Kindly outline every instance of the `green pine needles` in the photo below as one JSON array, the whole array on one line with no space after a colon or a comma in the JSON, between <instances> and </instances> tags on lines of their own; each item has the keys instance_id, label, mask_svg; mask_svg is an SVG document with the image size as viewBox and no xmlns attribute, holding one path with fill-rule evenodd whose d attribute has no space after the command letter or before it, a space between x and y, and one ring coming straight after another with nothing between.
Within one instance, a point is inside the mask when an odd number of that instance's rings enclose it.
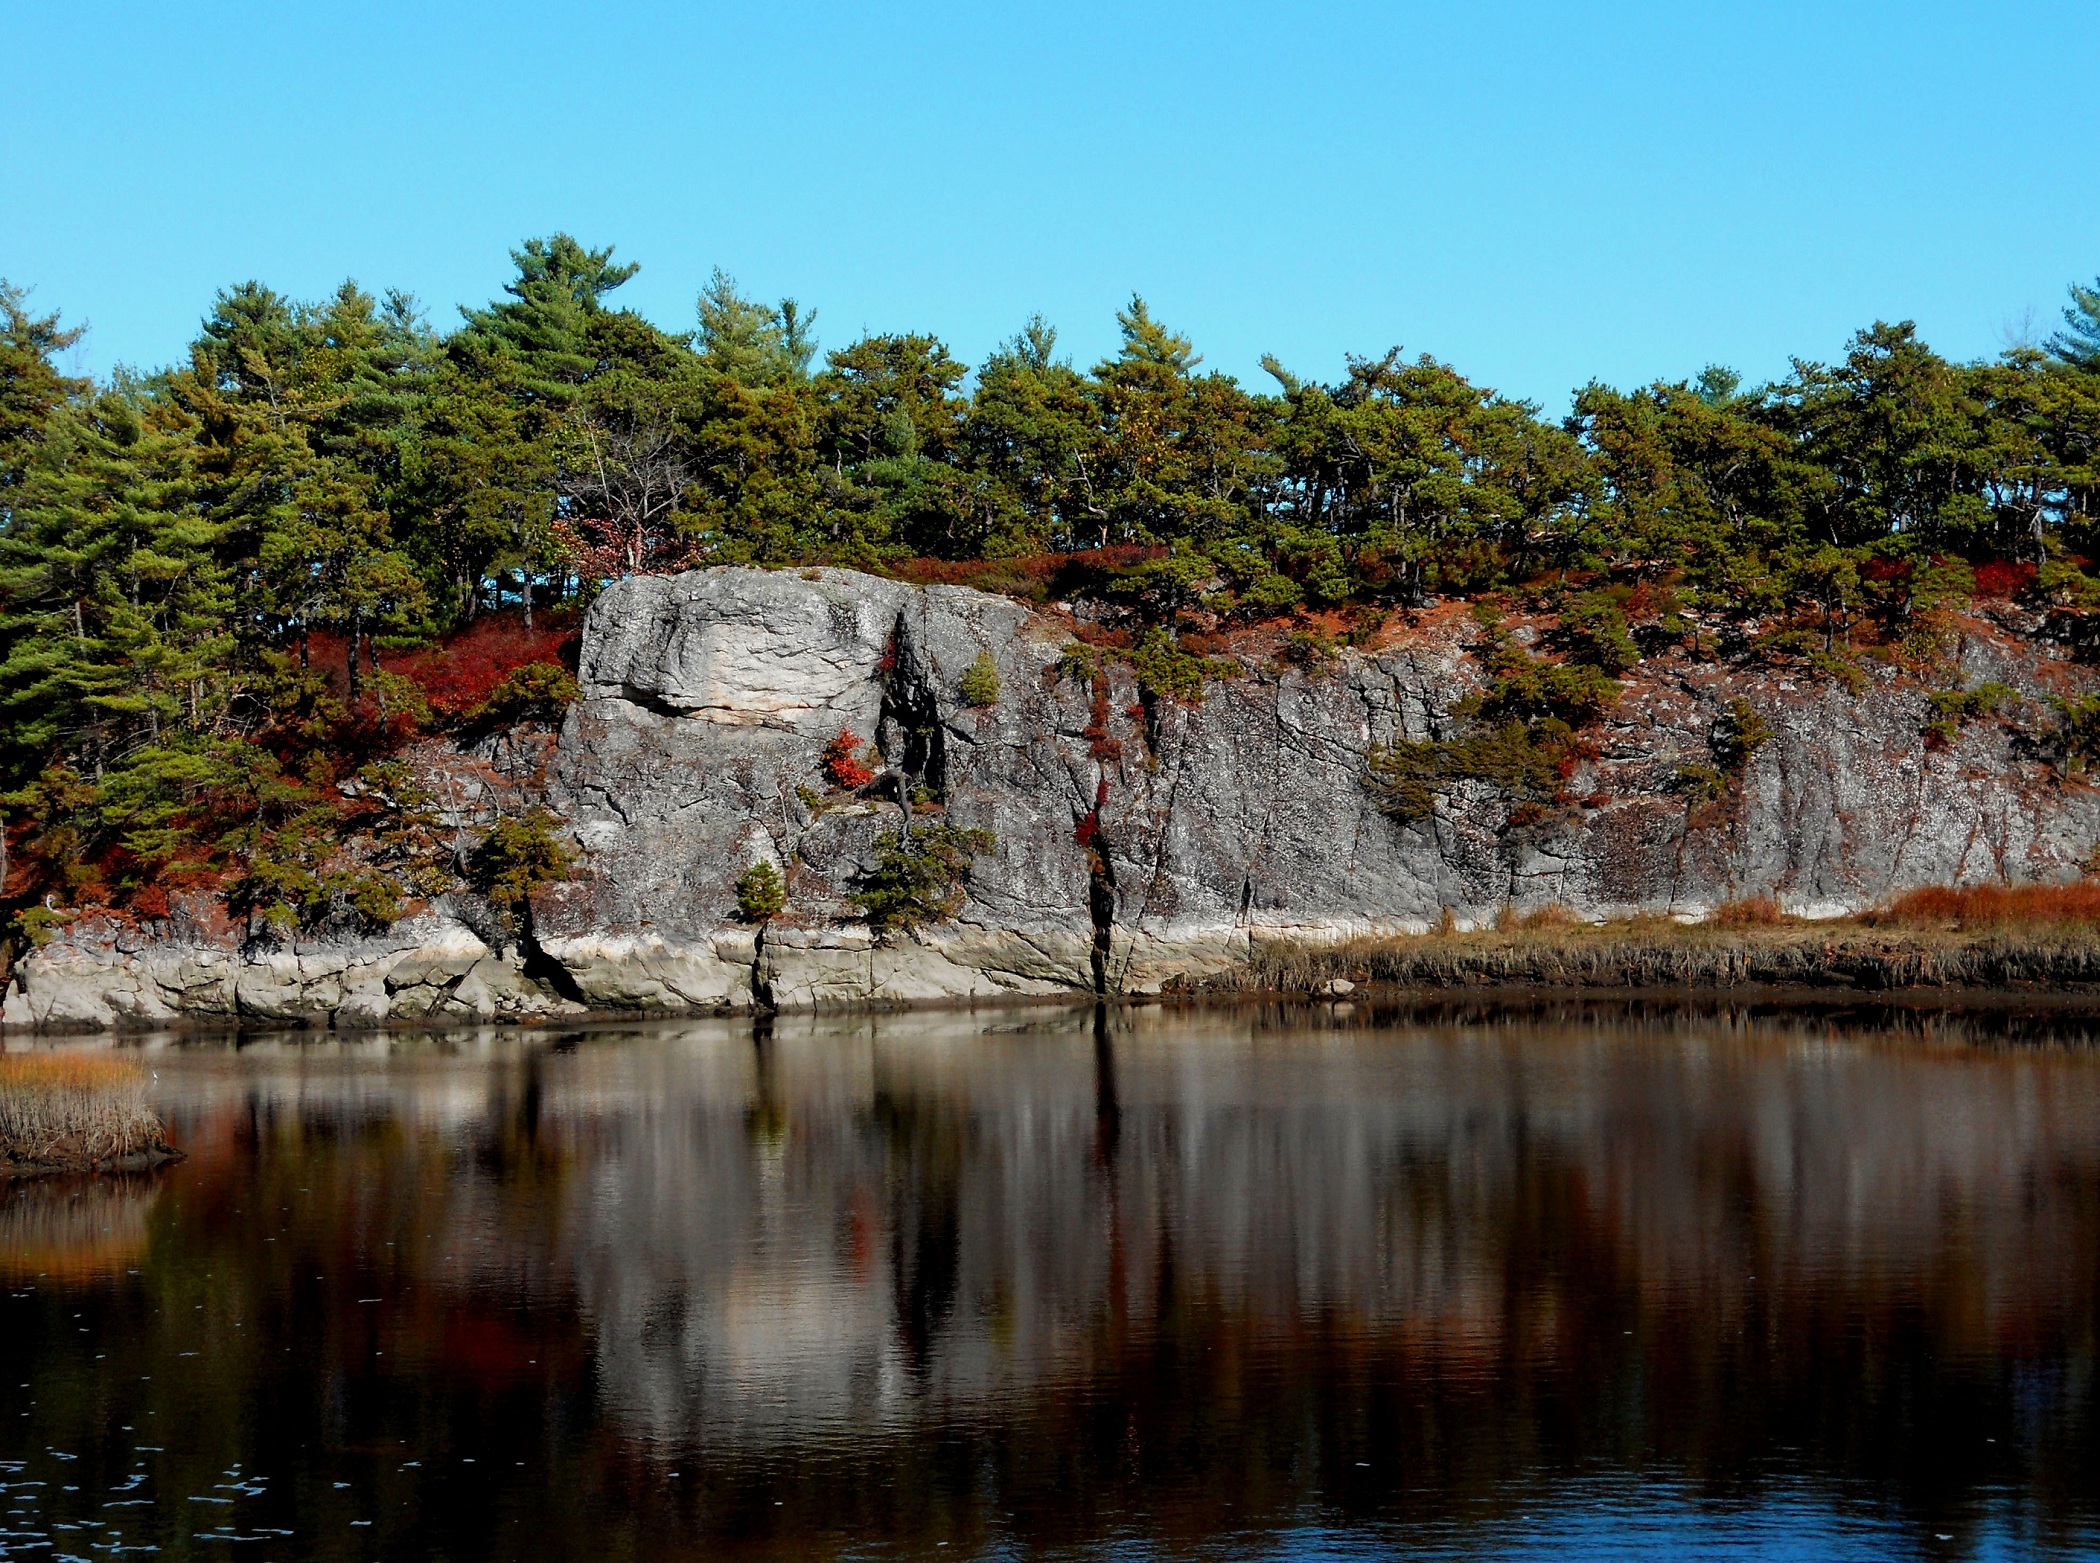
<instances>
[{"instance_id":1,"label":"green pine needles","mask_svg":"<svg viewBox=\"0 0 2100 1563\"><path fill-rule=\"evenodd\" d=\"M989 652L980 651L964 673L958 684L958 695L965 705L972 708L988 708L997 704L1001 695L1001 682L996 665Z\"/></svg>"},{"instance_id":2,"label":"green pine needles","mask_svg":"<svg viewBox=\"0 0 2100 1563\"><path fill-rule=\"evenodd\" d=\"M996 850L996 839L992 832L943 824L921 825L906 839L898 832L885 832L876 843L876 865L862 877L856 898L871 925L879 930L906 929L951 919L961 907L975 857Z\"/></svg>"},{"instance_id":3,"label":"green pine needles","mask_svg":"<svg viewBox=\"0 0 2100 1563\"><path fill-rule=\"evenodd\" d=\"M743 921L756 924L765 922L778 915L784 908L786 896L784 879L769 861L759 861L751 866L738 880L735 888L738 915Z\"/></svg>"},{"instance_id":4,"label":"green pine needles","mask_svg":"<svg viewBox=\"0 0 2100 1563\"><path fill-rule=\"evenodd\" d=\"M469 882L484 894L513 930L530 930L531 896L542 887L568 878L576 854L557 836L559 822L545 810L534 806L522 815L506 816L490 827L470 858Z\"/></svg>"}]
</instances>

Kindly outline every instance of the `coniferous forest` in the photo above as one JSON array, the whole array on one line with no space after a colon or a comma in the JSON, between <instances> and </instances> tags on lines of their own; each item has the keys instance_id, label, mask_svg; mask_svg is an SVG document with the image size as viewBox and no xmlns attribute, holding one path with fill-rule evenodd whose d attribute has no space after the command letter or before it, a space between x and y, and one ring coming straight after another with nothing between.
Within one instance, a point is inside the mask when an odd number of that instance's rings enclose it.
<instances>
[{"instance_id":1,"label":"coniferous forest","mask_svg":"<svg viewBox=\"0 0 2100 1563\"><path fill-rule=\"evenodd\" d=\"M813 313L752 300L718 272L682 335L619 307L632 267L562 236L525 243L505 295L440 330L409 297L346 285L313 303L249 282L220 293L181 365L92 385L61 372L74 332L21 289L0 284L0 789L7 825L6 913L29 936L87 905L163 911L171 888L209 883L250 908L350 906L383 922L417 891L419 813L392 756L415 733L554 713L575 688L561 661L583 603L609 578L722 563L842 566L1099 606L1090 656L1123 656L1163 696L1194 699L1251 627L1281 628L1304 658L1454 596L1559 615L1552 658L1497 645L1492 701L1517 741L1549 744L1607 709L1620 677L1661 644L1850 682L1869 657L1929 673L1943 616L1980 595L2015 602L2075 655L2100 646L2100 285L2075 287L2058 334L1983 363L1943 359L1905 322L1863 328L1834 363L1798 360L1783 380L1753 387L1723 368L1641 388L1582 387L1562 420L1397 349L1351 360L1332 382L1267 359L1263 387L1205 370L1193 345L1132 298L1112 358L1075 366L1038 318L973 369L930 335L878 335L820 352ZM363 869L330 868L329 843L354 828L379 844Z\"/></svg>"}]
</instances>

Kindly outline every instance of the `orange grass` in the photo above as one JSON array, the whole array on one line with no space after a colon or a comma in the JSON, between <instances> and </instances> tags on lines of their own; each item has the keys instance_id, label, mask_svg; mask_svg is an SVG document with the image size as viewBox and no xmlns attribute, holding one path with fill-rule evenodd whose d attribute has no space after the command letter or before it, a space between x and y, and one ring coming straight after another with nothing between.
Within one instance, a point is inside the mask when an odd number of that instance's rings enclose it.
<instances>
[{"instance_id":1,"label":"orange grass","mask_svg":"<svg viewBox=\"0 0 2100 1563\"><path fill-rule=\"evenodd\" d=\"M2012 886L1928 887L1909 892L1886 906L1861 919L1872 925L1934 925L1970 929L2043 928L2100 924L2100 881L2083 880L2069 884Z\"/></svg>"},{"instance_id":2,"label":"orange grass","mask_svg":"<svg viewBox=\"0 0 2100 1563\"><path fill-rule=\"evenodd\" d=\"M1722 927L1742 927L1778 925L1789 920L1777 900L1770 896L1759 895L1726 902L1715 908L1705 922Z\"/></svg>"},{"instance_id":3,"label":"orange grass","mask_svg":"<svg viewBox=\"0 0 2100 1563\"><path fill-rule=\"evenodd\" d=\"M0 1054L0 1160L50 1166L87 1166L166 1149L164 1127L145 1101L145 1072L136 1062L103 1054L33 1053Z\"/></svg>"}]
</instances>

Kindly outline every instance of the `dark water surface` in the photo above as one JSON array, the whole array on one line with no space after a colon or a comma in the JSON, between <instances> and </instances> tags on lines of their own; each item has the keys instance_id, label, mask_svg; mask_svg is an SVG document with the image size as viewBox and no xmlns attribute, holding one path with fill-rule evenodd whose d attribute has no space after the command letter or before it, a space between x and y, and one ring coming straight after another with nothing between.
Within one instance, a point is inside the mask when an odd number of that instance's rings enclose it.
<instances>
[{"instance_id":1,"label":"dark water surface","mask_svg":"<svg viewBox=\"0 0 2100 1563\"><path fill-rule=\"evenodd\" d=\"M2079 1027L1614 1012L1395 1014L1340 1010L1055 1011L524 1033L137 1043L186 1163L153 1175L0 1187L0 1556L218 1558L2100 1557L2100 1048Z\"/></svg>"}]
</instances>

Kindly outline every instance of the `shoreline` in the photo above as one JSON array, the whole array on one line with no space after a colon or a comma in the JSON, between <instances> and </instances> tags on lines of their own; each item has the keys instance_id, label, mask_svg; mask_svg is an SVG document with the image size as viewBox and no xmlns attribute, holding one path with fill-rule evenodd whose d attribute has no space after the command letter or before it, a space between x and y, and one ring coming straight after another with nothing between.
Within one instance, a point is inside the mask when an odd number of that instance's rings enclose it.
<instances>
[{"instance_id":1,"label":"shoreline","mask_svg":"<svg viewBox=\"0 0 2100 1563\"><path fill-rule=\"evenodd\" d=\"M1774 923L1735 927L1643 920L1316 942L1268 941L1239 966L1183 980L1170 990L1191 995L1268 992L1340 998L1363 988L1445 991L1501 987L1537 991L1699 991L1794 990L1822 994L1885 994L1935 991L2074 992L2100 1003L2100 930L2086 923L2044 928L1963 930L1877 926L1857 920Z\"/></svg>"},{"instance_id":2,"label":"shoreline","mask_svg":"<svg viewBox=\"0 0 2100 1563\"><path fill-rule=\"evenodd\" d=\"M151 1172L187 1159L187 1153L172 1146L163 1146L151 1151L112 1158L84 1159L25 1160L0 1156L0 1179L10 1182L47 1176L125 1174Z\"/></svg>"},{"instance_id":3,"label":"shoreline","mask_svg":"<svg viewBox=\"0 0 2100 1563\"><path fill-rule=\"evenodd\" d=\"M1332 939L1261 938L1241 957L1166 981L1154 990L1100 993L1074 988L882 998L837 996L792 1006L741 1003L577 1006L558 1013L404 1014L347 1026L327 1010L303 1015L191 1012L161 1015L117 1015L111 1023L8 1027L11 1038L294 1033L341 1036L473 1030L559 1031L653 1025L677 1020L788 1018L1111 1006L1337 1002L1380 1006L1490 1003L1515 1007L1569 1002L1742 1003L1790 1008L1869 1004L1924 1012L2019 1007L2100 1014L2100 928L2082 923L2043 928L1966 930L1876 926L1858 919L1731 926L1635 920Z\"/></svg>"}]
</instances>

